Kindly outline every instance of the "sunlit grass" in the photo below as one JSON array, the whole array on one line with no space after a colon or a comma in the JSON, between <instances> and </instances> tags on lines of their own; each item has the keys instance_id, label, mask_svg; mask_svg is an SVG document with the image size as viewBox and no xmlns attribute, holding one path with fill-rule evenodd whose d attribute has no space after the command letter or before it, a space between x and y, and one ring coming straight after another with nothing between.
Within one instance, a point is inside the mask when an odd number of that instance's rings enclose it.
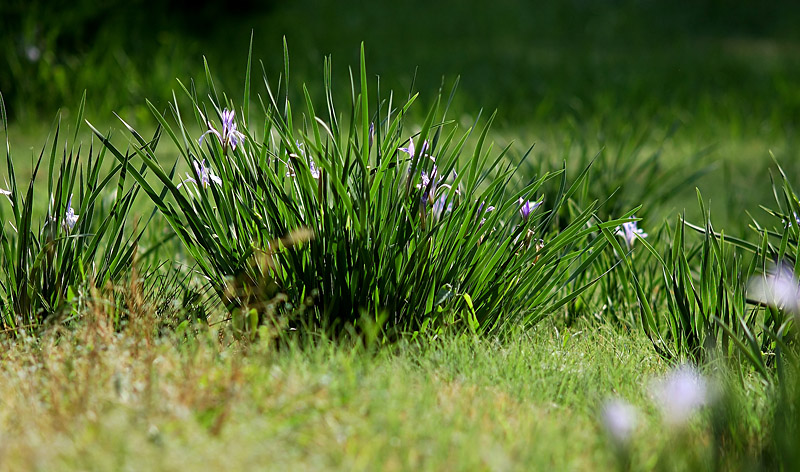
<instances>
[{"instance_id":1,"label":"sunlit grass","mask_svg":"<svg viewBox=\"0 0 800 472\"><path fill-rule=\"evenodd\" d=\"M276 350L269 342L221 347L207 331L185 342L172 338L150 339L136 326L115 334L106 320L99 317L68 333L52 333L35 342L8 344L0 373L4 406L0 426L4 433L4 464L10 468L75 470L134 467L155 470L194 468L338 469L355 470L527 469L545 464L561 470L592 470L616 468L616 459L599 421L599 406L610 395L626 398L642 412L633 440L633 465L637 469L670 464L709 465L709 410L705 410L685 432L665 428L648 389L648 382L669 368L648 349L646 339L605 329L560 330L548 325L501 340L446 337L399 344L376 353L352 343L319 340L303 347L293 340ZM758 395L747 401L749 407L762 408ZM677 438L687 449L673 449Z\"/></svg>"},{"instance_id":2,"label":"sunlit grass","mask_svg":"<svg viewBox=\"0 0 800 472\"><path fill-rule=\"evenodd\" d=\"M448 2L396 11L389 23L375 20L382 7L345 8L299 1L280 4L269 14L208 38L207 64L197 54L199 45L168 34L130 58L118 42L108 41L108 53L27 61L43 73L24 85L42 99L14 95L9 141L18 189L25 190L41 151L45 162L32 186L33 200L4 197L0 296L6 327L0 364L0 458L8 469L70 470L313 469L376 470L777 470L794 469L800 413L795 303L759 298L751 288L772 284L774 263L800 274L796 151L798 48L778 5L741 36L723 28L729 11L700 29L702 12L654 5L555 4L536 8L514 1L476 6L468 17ZM46 77L82 66L74 80L88 85L88 123L71 143L109 152L101 172L126 170L127 180L118 189L143 189L106 234L80 209L82 232L54 237L42 229L64 221L63 206L50 204L52 174L66 185L56 198L61 204L86 181L87 161L72 162L62 143L50 154L55 125L35 119L57 99L82 94ZM419 150L427 138L445 179L431 199L421 173L433 174L433 160L403 153L413 137ZM212 134L197 142L210 126L222 132L222 110L233 111L244 140L223 143ZM625 406L616 439L603 428L607 403ZM630 242L616 235L616 227L633 214L645 236ZM62 104L62 135L72 137L80 101ZM117 259L69 252L93 237ZM192 170L197 160L221 179L207 182ZM114 181L93 197L110 203L118 194ZM520 201L543 201L529 219L518 208ZM112 248L143 229L143 237L121 253ZM62 260L74 262L54 290ZM663 378L680 379L665 400ZM283 36L292 50L291 68L279 44ZM34 321L23 330L13 325L22 315ZM10 188L10 171L2 171L0 189ZM792 294L798 281L790 276L781 280ZM13 210L31 210L31 221L13 215ZM474 215L494 205L484 224Z\"/></svg>"}]
</instances>

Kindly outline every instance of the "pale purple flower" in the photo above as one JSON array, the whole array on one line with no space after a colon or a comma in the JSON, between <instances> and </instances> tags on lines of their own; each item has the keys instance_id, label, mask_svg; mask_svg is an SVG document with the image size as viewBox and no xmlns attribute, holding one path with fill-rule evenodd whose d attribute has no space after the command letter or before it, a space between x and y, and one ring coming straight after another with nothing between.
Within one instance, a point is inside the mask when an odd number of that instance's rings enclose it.
<instances>
[{"instance_id":1,"label":"pale purple flower","mask_svg":"<svg viewBox=\"0 0 800 472\"><path fill-rule=\"evenodd\" d=\"M371 122L370 125L368 133L368 148L371 149L373 142L375 134L375 127L374 122Z\"/></svg>"},{"instance_id":2,"label":"pale purple flower","mask_svg":"<svg viewBox=\"0 0 800 472\"><path fill-rule=\"evenodd\" d=\"M27 45L25 48L25 52L27 59L31 62L37 62L41 56L41 52L39 48L34 45Z\"/></svg>"},{"instance_id":3,"label":"pale purple flower","mask_svg":"<svg viewBox=\"0 0 800 472\"><path fill-rule=\"evenodd\" d=\"M65 231L71 231L77 222L79 215L75 213L71 205L72 196L71 194L69 199L65 213L63 225Z\"/></svg>"},{"instance_id":4,"label":"pale purple flower","mask_svg":"<svg viewBox=\"0 0 800 472\"><path fill-rule=\"evenodd\" d=\"M399 150L409 155L409 157L415 157L416 150L414 144L413 139L409 138L409 146L406 148L399 148ZM429 147L428 140L424 141L420 152L420 156L424 157L428 157L431 161L435 162L435 157L430 155L426 153Z\"/></svg>"},{"instance_id":5,"label":"pale purple flower","mask_svg":"<svg viewBox=\"0 0 800 472\"><path fill-rule=\"evenodd\" d=\"M637 425L638 420L637 410L630 403L618 398L614 398L606 401L603 406L601 412L601 417L603 425L608 435L619 444L624 444L628 442Z\"/></svg>"},{"instance_id":6,"label":"pale purple flower","mask_svg":"<svg viewBox=\"0 0 800 472\"><path fill-rule=\"evenodd\" d=\"M234 151L238 144L244 140L244 135L237 130L237 126L235 120L235 111L224 109L221 115L222 125L222 132L217 131L210 122L208 122L209 130L204 133L199 139L199 143L202 144L204 137L210 133L215 135L219 140L222 145L224 151L228 146Z\"/></svg>"},{"instance_id":7,"label":"pale purple flower","mask_svg":"<svg viewBox=\"0 0 800 472\"><path fill-rule=\"evenodd\" d=\"M484 210L485 201L482 201L478 208L477 212L478 214L479 215L483 213L487 213L491 212L495 210L495 206L490 206L488 207Z\"/></svg>"},{"instance_id":8,"label":"pale purple flower","mask_svg":"<svg viewBox=\"0 0 800 472\"><path fill-rule=\"evenodd\" d=\"M208 187L211 182L221 186L223 181L216 175L213 172L210 168L206 166L205 160L199 162L194 160L193 164L196 174L200 179L200 186L204 189ZM185 182L191 182L197 185L197 182L194 177L187 173L187 179L182 182L178 186L179 189Z\"/></svg>"},{"instance_id":9,"label":"pale purple flower","mask_svg":"<svg viewBox=\"0 0 800 472\"><path fill-rule=\"evenodd\" d=\"M519 201L520 207L519 211L523 221L527 221L531 213L537 209L542 203L542 201L530 201L520 198Z\"/></svg>"},{"instance_id":10,"label":"pale purple flower","mask_svg":"<svg viewBox=\"0 0 800 472\"><path fill-rule=\"evenodd\" d=\"M778 265L769 272L760 276L756 276L751 278L748 283L747 293L748 297L762 303L796 313L800 313L800 285L798 281L790 267L782 265Z\"/></svg>"},{"instance_id":11,"label":"pale purple flower","mask_svg":"<svg viewBox=\"0 0 800 472\"><path fill-rule=\"evenodd\" d=\"M615 234L623 236L623 238L629 248L632 247L637 238L645 238L649 235L638 227L636 221L632 221L623 223L621 228L617 226Z\"/></svg>"},{"instance_id":12,"label":"pale purple flower","mask_svg":"<svg viewBox=\"0 0 800 472\"><path fill-rule=\"evenodd\" d=\"M429 201L431 195L429 191L424 189L420 197L420 201L423 206L427 205Z\"/></svg>"},{"instance_id":13,"label":"pale purple flower","mask_svg":"<svg viewBox=\"0 0 800 472\"><path fill-rule=\"evenodd\" d=\"M319 179L320 175L320 171L315 162L313 158L309 158L309 170L311 174L314 179Z\"/></svg>"},{"instance_id":14,"label":"pale purple flower","mask_svg":"<svg viewBox=\"0 0 800 472\"><path fill-rule=\"evenodd\" d=\"M709 403L710 395L708 381L690 365L682 365L665 376L652 382L652 394L662 412L665 422L674 425L684 425L697 410Z\"/></svg>"},{"instance_id":15,"label":"pale purple flower","mask_svg":"<svg viewBox=\"0 0 800 472\"><path fill-rule=\"evenodd\" d=\"M312 156L307 156L304 148L304 144L299 142L295 142L298 148L302 157L307 160L307 162L311 176L315 179L319 179L320 175L320 170L317 166ZM295 171L290 162L287 164L287 168L286 177L295 177L296 175ZM292 155L296 157L296 155Z\"/></svg>"},{"instance_id":16,"label":"pale purple flower","mask_svg":"<svg viewBox=\"0 0 800 472\"><path fill-rule=\"evenodd\" d=\"M485 201L482 201L478 208L477 213L478 216L481 216L487 213L489 213L495 210L495 206L490 206L488 207L484 210ZM482 217L480 222L479 224L479 228L483 226L487 219Z\"/></svg>"},{"instance_id":17,"label":"pale purple flower","mask_svg":"<svg viewBox=\"0 0 800 472\"><path fill-rule=\"evenodd\" d=\"M420 173L420 177L421 181L417 186L418 189L422 189L427 188L431 185L431 181L436 178L437 170L436 166L433 166L433 170L429 173L423 169Z\"/></svg>"},{"instance_id":18,"label":"pale purple flower","mask_svg":"<svg viewBox=\"0 0 800 472\"><path fill-rule=\"evenodd\" d=\"M432 210L432 216L435 222L441 217L444 212L448 212L452 211L452 203L447 203L447 195L443 194L434 202Z\"/></svg>"}]
</instances>

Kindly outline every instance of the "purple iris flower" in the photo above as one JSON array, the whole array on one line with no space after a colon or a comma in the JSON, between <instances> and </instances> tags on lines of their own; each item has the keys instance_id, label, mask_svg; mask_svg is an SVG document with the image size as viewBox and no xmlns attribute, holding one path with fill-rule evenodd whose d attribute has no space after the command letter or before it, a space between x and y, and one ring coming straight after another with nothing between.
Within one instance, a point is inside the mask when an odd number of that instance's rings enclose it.
<instances>
[{"instance_id":1,"label":"purple iris flower","mask_svg":"<svg viewBox=\"0 0 800 472\"><path fill-rule=\"evenodd\" d=\"M436 166L434 166L430 174L424 170L421 171L420 176L421 181L417 186L417 188L427 188L431 183L431 179L436 177L437 170Z\"/></svg>"},{"instance_id":2,"label":"purple iris flower","mask_svg":"<svg viewBox=\"0 0 800 472\"><path fill-rule=\"evenodd\" d=\"M204 133L199 139L199 144L202 144L204 137L210 133L215 135L219 140L223 147L224 152L228 146L233 150L245 139L243 134L237 130L237 126L235 120L235 111L224 109L221 115L222 125L222 132L217 131L210 122L208 122L209 130Z\"/></svg>"},{"instance_id":3,"label":"purple iris flower","mask_svg":"<svg viewBox=\"0 0 800 472\"><path fill-rule=\"evenodd\" d=\"M198 162L196 159L193 163L197 175L200 179L200 186L204 189L208 187L211 182L221 186L223 181L216 175L213 172L210 168L206 166L205 160ZM178 186L179 189L185 182L191 182L197 185L197 181L191 175L187 173L187 179L182 182Z\"/></svg>"},{"instance_id":4,"label":"purple iris flower","mask_svg":"<svg viewBox=\"0 0 800 472\"><path fill-rule=\"evenodd\" d=\"M304 148L304 144L299 142L295 142L300 152L301 156L307 160L308 165L311 176L315 179L319 179L320 175L320 170L311 156L307 156ZM286 177L295 177L296 175L291 163L292 162L287 162L287 168ZM297 157L295 154L291 156Z\"/></svg>"},{"instance_id":5,"label":"purple iris flower","mask_svg":"<svg viewBox=\"0 0 800 472\"><path fill-rule=\"evenodd\" d=\"M439 219L445 211L448 212L452 211L452 203L447 203L447 195L443 194L437 199L433 205L432 212L432 216L435 221Z\"/></svg>"},{"instance_id":6,"label":"purple iris flower","mask_svg":"<svg viewBox=\"0 0 800 472\"><path fill-rule=\"evenodd\" d=\"M522 217L523 221L527 221L531 213L539 207L542 203L542 201L529 201L521 198L519 199L520 209L520 214Z\"/></svg>"},{"instance_id":7,"label":"purple iris flower","mask_svg":"<svg viewBox=\"0 0 800 472\"><path fill-rule=\"evenodd\" d=\"M478 208L477 213L478 216L481 216L487 213L489 213L495 210L495 206L490 206L488 207L484 210L485 201L482 201ZM483 226L486 222L486 218L481 218L481 220L479 224L479 228Z\"/></svg>"},{"instance_id":8,"label":"purple iris flower","mask_svg":"<svg viewBox=\"0 0 800 472\"><path fill-rule=\"evenodd\" d=\"M637 227L636 221L629 222L623 223L621 228L617 227L615 234L623 236L623 238L629 248L632 247L637 238L645 238L649 235L641 229Z\"/></svg>"},{"instance_id":9,"label":"purple iris flower","mask_svg":"<svg viewBox=\"0 0 800 472\"><path fill-rule=\"evenodd\" d=\"M435 198L438 186L438 168L434 165L432 170L429 174L423 170L421 173L421 182L416 186L424 191L421 196L421 201L423 205L429 202L430 200Z\"/></svg>"},{"instance_id":10,"label":"purple iris flower","mask_svg":"<svg viewBox=\"0 0 800 472\"><path fill-rule=\"evenodd\" d=\"M399 148L400 151L404 152L413 158L415 155L415 148L414 144L413 139L409 139L409 146L406 148ZM435 157L430 155L431 154L426 154L428 147L429 149L429 145L428 140L424 141L420 152L420 156L428 157L431 161L435 162Z\"/></svg>"}]
</instances>

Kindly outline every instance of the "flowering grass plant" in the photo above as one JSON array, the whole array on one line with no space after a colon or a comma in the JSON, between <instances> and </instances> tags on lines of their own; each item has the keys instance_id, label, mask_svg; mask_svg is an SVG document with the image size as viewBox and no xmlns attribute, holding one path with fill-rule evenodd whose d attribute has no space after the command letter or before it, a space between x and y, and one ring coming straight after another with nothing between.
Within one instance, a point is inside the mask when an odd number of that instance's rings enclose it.
<instances>
[{"instance_id":1,"label":"flowering grass plant","mask_svg":"<svg viewBox=\"0 0 800 472\"><path fill-rule=\"evenodd\" d=\"M340 330L348 326L377 325L396 330L438 329L458 323L474 331L495 328L504 323L532 323L572 301L597 280L575 287L574 279L592 265L608 244L600 228L614 228L622 221L594 222L595 202L582 209L569 200L586 176L586 170L569 186L561 169L537 176L520 186L508 147L497 151L486 141L492 118L478 130L473 126L462 132L447 117L448 105L437 98L420 130L408 130L404 118L418 96L398 102L393 93L382 99L379 86L370 89L362 48L360 72L344 117L333 104L330 61L325 62L325 107L320 114L304 87L304 112L299 115L290 98L286 81L284 90L274 91L265 77L265 96L259 95L261 118L250 112L250 58L241 108L236 109L231 99L217 93L209 72L210 102L200 100L192 87L183 87L196 122L207 129L198 139L184 121L186 112L177 97L170 105L170 118L149 105L164 132L180 150L182 162L195 172L176 183L155 141L146 141L133 127L128 127L137 143L135 153L163 186L165 193L151 183L121 151L97 131L97 136L137 180L179 237L228 310L237 326L251 328L268 319L287 318L301 306L312 307L297 323ZM558 184L552 201L537 199L544 185ZM563 209L569 214L568 222L557 227L552 218ZM287 53L284 77L289 75Z\"/></svg>"},{"instance_id":2,"label":"flowering grass plant","mask_svg":"<svg viewBox=\"0 0 800 472\"><path fill-rule=\"evenodd\" d=\"M50 148L47 172L47 196L37 195L35 182L45 155L44 147L35 163L27 191L18 187L15 180L14 161L8 141L4 103L0 95L0 118L6 137L6 160L9 189L2 192L4 202L0 202L0 218L5 222L0 242L0 298L3 302L0 328L16 333L37 331L44 323L54 320L63 321L89 298L89 287L104 287L119 280L127 274L142 233L127 226L129 212L138 192L138 186L126 185L126 171L122 162L103 173L106 150L95 151L92 146L88 150L65 143L62 156L58 157L62 129L60 119L54 124L55 131ZM48 201L46 215L37 222L34 217L34 208L44 200ZM75 143L82 119L85 95L79 110L73 143ZM11 220L6 220L5 213L10 208Z\"/></svg>"},{"instance_id":3,"label":"flowering grass plant","mask_svg":"<svg viewBox=\"0 0 800 472\"><path fill-rule=\"evenodd\" d=\"M35 418L69 418L73 439L118 432L121 450L128 450L132 430L142 442L130 461L189 443L209 456L227 458L204 445L242 446L241 438L271 438L266 446L341 464L399 463L419 471L418 454L433 470L460 462L444 454L458 437L466 468L507 468L541 443L540 464L561 446L568 468L609 469L615 458L621 470L728 470L736 466L792 470L800 421L800 368L795 329L800 307L800 203L783 168L772 186L777 204L750 220L750 233L731 235L712 223L710 206L697 191L700 218L658 219L667 199L710 168L675 172L635 136L609 155L551 165L528 149L492 144L494 116L453 120L455 85L449 95L399 97L368 76L363 48L358 69L351 73L349 100L334 99L332 65L325 60L322 89L290 86L288 52L277 88L262 65L263 88L251 84L251 55L237 100L218 90L206 66L206 87L190 82L162 108L145 103L159 127L149 137L124 121L128 148L90 124L100 152L64 142L61 123L34 163L26 192L15 183L19 159L7 143L7 182L0 191L0 216L5 223L0 244L0 329L19 336L0 339L8 348L0 373L9 403L34 414L7 416L11 454L22 464L59 464L46 434L19 436L10 424L21 417L43 431L68 430ZM562 442L538 441L556 431L571 433ZM586 457L574 455L574 440L588 443ZM493 432L490 451L469 446L487 443L486 431ZM398 437L415 449L410 453L393 445ZM205 442L184 441L189 431ZM133 209L150 216L134 221ZM298 457L274 455L296 465ZM82 452L82 444L58 443ZM30 454L28 440L43 454ZM509 430L526 432L510 439Z\"/></svg>"}]
</instances>

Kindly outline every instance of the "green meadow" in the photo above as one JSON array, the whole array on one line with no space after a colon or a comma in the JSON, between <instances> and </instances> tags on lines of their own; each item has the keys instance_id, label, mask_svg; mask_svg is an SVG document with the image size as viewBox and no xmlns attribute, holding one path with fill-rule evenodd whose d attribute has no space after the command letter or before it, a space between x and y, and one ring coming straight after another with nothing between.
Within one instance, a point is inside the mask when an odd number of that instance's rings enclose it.
<instances>
[{"instance_id":1,"label":"green meadow","mask_svg":"<svg viewBox=\"0 0 800 472\"><path fill-rule=\"evenodd\" d=\"M789 2L676 2L617 0L454 2L245 2L229 7L209 2L11 2L0 7L2 126L5 147L0 165L0 346L0 470L798 470L800 386L796 317L800 315L800 207L796 140L800 108L800 8Z\"/></svg>"}]
</instances>

